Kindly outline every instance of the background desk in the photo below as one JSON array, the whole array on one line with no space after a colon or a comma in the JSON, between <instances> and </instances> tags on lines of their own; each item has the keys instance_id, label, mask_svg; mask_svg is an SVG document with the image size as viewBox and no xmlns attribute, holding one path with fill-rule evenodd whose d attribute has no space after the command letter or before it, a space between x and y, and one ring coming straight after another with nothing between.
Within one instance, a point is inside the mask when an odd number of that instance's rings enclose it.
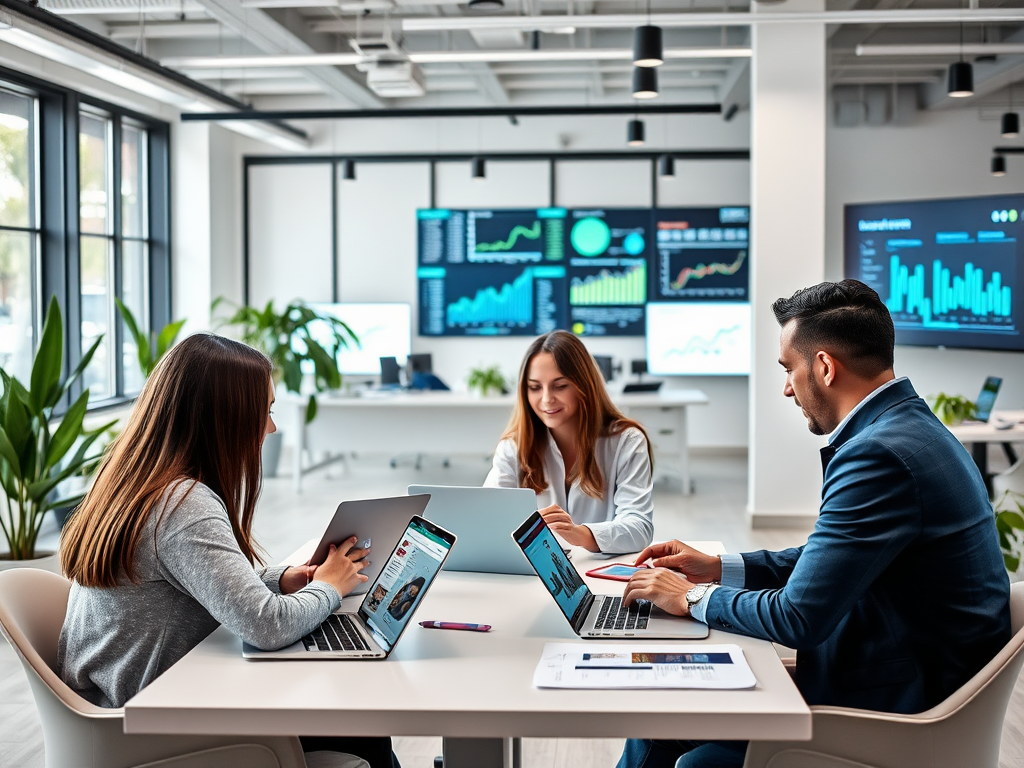
<instances>
[{"instance_id":1,"label":"background desk","mask_svg":"<svg viewBox=\"0 0 1024 768\"><path fill-rule=\"evenodd\" d=\"M295 492L301 492L303 474L324 465L304 462L304 454L325 453L336 457L345 452L383 453L393 455L409 452L447 455L456 454L491 455L509 421L514 403L513 395L482 398L463 393L426 391L386 393L357 397L318 396L318 416L311 424L304 424L305 398L289 397L299 447L292 460ZM645 425L657 456L656 473L667 470L681 479L684 495L692 491L689 465L687 407L708 404L708 397L699 390L670 390L656 393L613 394L613 400L628 416Z\"/></svg>"},{"instance_id":2,"label":"background desk","mask_svg":"<svg viewBox=\"0 0 1024 768\"><path fill-rule=\"evenodd\" d=\"M125 706L125 731L131 733L445 736L446 768L507 766L509 743L486 740L520 737L547 737L808 740L811 735L811 713L769 642L713 631L706 643L734 643L742 647L758 682L756 689L744 691L647 691L537 690L531 684L545 642L578 640L537 577L444 572L427 594L392 657L386 661L244 661L239 640L221 627ZM428 619L490 623L495 628L489 634L421 629L416 622ZM573 561L581 574L605 559L576 548ZM620 583L587 579L594 591L620 594ZM723 551L719 542L690 542L709 554ZM300 563L316 545L316 540L288 560ZM345 600L347 610L354 610L361 597ZM488 760L481 754L506 756Z\"/></svg>"},{"instance_id":3,"label":"background desk","mask_svg":"<svg viewBox=\"0 0 1024 768\"><path fill-rule=\"evenodd\" d=\"M970 446L972 455L988 486L990 482L988 467L988 444L993 443L1002 443L1011 465L1016 462L1017 456L1009 444L1016 442L1024 442L1024 411L994 411L988 423L966 423L948 428L961 443ZM996 429L995 425L998 420L1012 422L1013 426L1008 429Z\"/></svg>"}]
</instances>

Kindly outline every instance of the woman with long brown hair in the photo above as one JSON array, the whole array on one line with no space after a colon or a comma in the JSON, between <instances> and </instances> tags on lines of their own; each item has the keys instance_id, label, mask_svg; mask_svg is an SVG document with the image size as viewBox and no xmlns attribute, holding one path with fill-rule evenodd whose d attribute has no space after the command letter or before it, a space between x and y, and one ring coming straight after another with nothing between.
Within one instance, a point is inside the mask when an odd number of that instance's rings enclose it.
<instances>
[{"instance_id":1,"label":"woman with long brown hair","mask_svg":"<svg viewBox=\"0 0 1024 768\"><path fill-rule=\"evenodd\" d=\"M356 548L354 538L334 548L322 566L253 568L262 559L252 535L253 515L262 486L261 447L265 435L274 432L271 363L265 355L241 343L212 334L191 335L169 351L148 380L125 427L98 471L95 483L61 536L61 562L65 574L73 581L58 650L58 673L70 687L97 706L119 707L186 654L221 624L257 648L276 649L300 640L340 607L342 596L367 579L361 572L368 550ZM387 767L393 758L389 739L345 739L329 745L304 743L304 748L356 753Z\"/></svg>"},{"instance_id":2,"label":"woman with long brown hair","mask_svg":"<svg viewBox=\"0 0 1024 768\"><path fill-rule=\"evenodd\" d=\"M484 486L530 488L537 494L540 510L549 527L567 542L597 552L619 553L640 551L651 543L653 534L652 461L648 439L641 425L625 417L611 401L594 360L582 342L571 333L556 330L538 338L529 346L520 370L516 403L509 426L497 448Z\"/></svg>"}]
</instances>

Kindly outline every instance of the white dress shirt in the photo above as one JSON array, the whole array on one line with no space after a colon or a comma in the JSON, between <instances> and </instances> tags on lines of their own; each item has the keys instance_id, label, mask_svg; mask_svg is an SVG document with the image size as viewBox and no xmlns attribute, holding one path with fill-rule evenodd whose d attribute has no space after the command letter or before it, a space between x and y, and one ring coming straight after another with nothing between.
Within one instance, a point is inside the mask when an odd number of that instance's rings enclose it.
<instances>
[{"instance_id":1,"label":"white dress shirt","mask_svg":"<svg viewBox=\"0 0 1024 768\"><path fill-rule=\"evenodd\" d=\"M604 480L603 499L593 498L582 491L577 479L570 488L567 499L565 489L566 471L562 456L550 433L543 459L544 476L548 483L547 488L536 496L539 509L555 504L568 512L577 525L586 525L592 533L601 551L607 553L625 553L641 551L653 541L652 469L648 451L648 443L641 430L630 427L620 433L599 438L595 447L596 459ZM484 482L485 487L520 487L521 476L515 440L507 439L499 442L494 455L492 468Z\"/></svg>"},{"instance_id":2,"label":"white dress shirt","mask_svg":"<svg viewBox=\"0 0 1024 768\"><path fill-rule=\"evenodd\" d=\"M741 554L724 554L720 556L722 567L721 585L734 587L743 588L745 583L745 566ZM834 441L853 417L872 399L888 388L907 379L907 377L899 377L884 383L861 400L846 416L832 432L828 439L829 445ZM706 611L710 596L718 585L713 585L704 594L703 598L691 610L691 617L706 624Z\"/></svg>"}]
</instances>

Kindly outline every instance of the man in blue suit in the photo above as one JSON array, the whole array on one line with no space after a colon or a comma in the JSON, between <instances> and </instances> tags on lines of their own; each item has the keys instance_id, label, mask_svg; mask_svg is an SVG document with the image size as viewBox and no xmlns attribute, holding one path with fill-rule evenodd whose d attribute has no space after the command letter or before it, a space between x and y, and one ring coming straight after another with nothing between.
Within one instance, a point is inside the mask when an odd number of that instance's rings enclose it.
<instances>
[{"instance_id":1,"label":"man in blue suit","mask_svg":"<svg viewBox=\"0 0 1024 768\"><path fill-rule=\"evenodd\" d=\"M808 704L844 706L899 713L922 712L947 698L992 659L1010 639L1009 588L984 482L967 452L931 412L906 378L896 378L893 369L894 329L889 312L873 290L854 279L821 284L776 301L772 309L782 329L780 363L786 371L784 394L800 407L812 434L831 435L821 454L824 477L819 518L805 547L710 557L676 541L653 545L639 555L638 563L653 557L656 569L641 571L627 584L623 602L648 599L669 612L698 619L715 628L769 640L797 649L796 682ZM682 754L686 768L742 766L746 742L678 742L629 740L619 768L670 768Z\"/></svg>"}]
</instances>

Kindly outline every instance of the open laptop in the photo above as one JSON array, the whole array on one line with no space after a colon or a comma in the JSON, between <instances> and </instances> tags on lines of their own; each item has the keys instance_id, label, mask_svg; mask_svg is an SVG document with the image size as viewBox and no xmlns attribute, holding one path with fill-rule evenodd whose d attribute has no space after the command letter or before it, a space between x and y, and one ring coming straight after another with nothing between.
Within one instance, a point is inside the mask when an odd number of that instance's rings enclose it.
<instances>
[{"instance_id":1,"label":"open laptop","mask_svg":"<svg viewBox=\"0 0 1024 768\"><path fill-rule=\"evenodd\" d=\"M311 660L316 659L384 659L391 653L443 564L456 540L455 535L416 515L404 529L393 551L369 589L357 613L334 613L316 629L296 643L275 651L262 651L248 644L243 644L243 657L249 659Z\"/></svg>"},{"instance_id":2,"label":"open laptop","mask_svg":"<svg viewBox=\"0 0 1024 768\"><path fill-rule=\"evenodd\" d=\"M349 501L342 502L337 509L308 564L319 565L325 561L331 544L339 544L352 536L357 536L357 546L368 547L376 544L385 546L398 539L411 517L423 514L430 496L420 495ZM355 588L350 594L363 594L380 573L384 565L383 559L370 554L370 565L362 572L368 577L368 581Z\"/></svg>"},{"instance_id":3,"label":"open laptop","mask_svg":"<svg viewBox=\"0 0 1024 768\"><path fill-rule=\"evenodd\" d=\"M541 516L536 512L511 535L556 602L577 635L584 639L619 639L625 637L634 637L647 639L702 639L708 637L708 626L689 618L673 616L646 601L635 602L628 610L622 604L622 598L608 595L594 595L564 553Z\"/></svg>"},{"instance_id":4,"label":"open laptop","mask_svg":"<svg viewBox=\"0 0 1024 768\"><path fill-rule=\"evenodd\" d=\"M430 501L423 515L456 534L463 543L444 565L447 570L524 575L533 575L534 571L523 559L515 543L508 539L506 532L515 529L523 519L537 509L536 495L529 489L493 488L421 485L409 485L408 494L429 494Z\"/></svg>"},{"instance_id":5,"label":"open laptop","mask_svg":"<svg viewBox=\"0 0 1024 768\"><path fill-rule=\"evenodd\" d=\"M988 376L985 381L977 399L974 418L981 422L987 423L991 417L991 413L1001 386L1002 378L998 377Z\"/></svg>"}]
</instances>

